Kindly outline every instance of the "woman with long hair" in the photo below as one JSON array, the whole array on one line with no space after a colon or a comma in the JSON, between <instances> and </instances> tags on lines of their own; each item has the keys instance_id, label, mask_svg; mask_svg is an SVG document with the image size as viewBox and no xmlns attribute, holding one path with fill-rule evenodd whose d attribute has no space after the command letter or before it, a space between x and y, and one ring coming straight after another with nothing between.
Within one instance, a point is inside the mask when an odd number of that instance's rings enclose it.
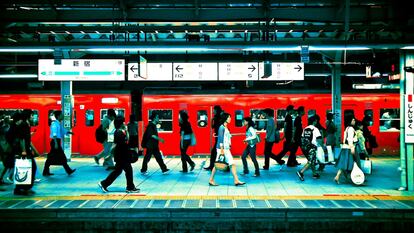
<instances>
[{"instance_id":1,"label":"woman with long hair","mask_svg":"<svg viewBox=\"0 0 414 233\"><path fill-rule=\"evenodd\" d=\"M195 164L191 159L187 152L188 147L191 145L191 139L193 132L190 124L188 120L189 118L188 114L186 112L182 111L178 114L180 115L179 121L180 129L180 148L183 173L188 173L187 162L190 166L190 171L194 171Z\"/></svg>"},{"instance_id":2,"label":"woman with long hair","mask_svg":"<svg viewBox=\"0 0 414 233\"><path fill-rule=\"evenodd\" d=\"M227 113L223 113L222 115L223 123L220 127L218 131L218 136L217 147L216 147L218 156L219 155L224 155L225 161L231 168L231 170L234 180L234 184L237 186L243 185L246 183L240 181L237 175L236 167L230 150L231 144L231 139L232 135L231 135L229 130L228 129L228 125L231 121L231 116ZM209 185L212 186L217 186L219 185L215 183L214 178L216 172L216 168L214 166L209 180Z\"/></svg>"}]
</instances>

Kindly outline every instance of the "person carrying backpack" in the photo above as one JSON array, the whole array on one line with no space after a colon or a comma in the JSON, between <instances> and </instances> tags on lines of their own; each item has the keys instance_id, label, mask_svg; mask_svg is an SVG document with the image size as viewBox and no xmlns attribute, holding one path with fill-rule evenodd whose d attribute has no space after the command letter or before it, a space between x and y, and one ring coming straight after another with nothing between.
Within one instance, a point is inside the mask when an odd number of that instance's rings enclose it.
<instances>
[{"instance_id":1,"label":"person carrying backpack","mask_svg":"<svg viewBox=\"0 0 414 233\"><path fill-rule=\"evenodd\" d=\"M305 156L307 160L307 162L304 167L300 170L296 172L297 175L301 181L304 181L304 173L310 166L313 174L313 178L317 179L321 177L316 171L315 167L316 163L316 158L317 146L323 146L323 139L321 134L319 130L316 126L317 122L317 115L309 117L309 125L303 130L301 138L301 149Z\"/></svg>"}]
</instances>

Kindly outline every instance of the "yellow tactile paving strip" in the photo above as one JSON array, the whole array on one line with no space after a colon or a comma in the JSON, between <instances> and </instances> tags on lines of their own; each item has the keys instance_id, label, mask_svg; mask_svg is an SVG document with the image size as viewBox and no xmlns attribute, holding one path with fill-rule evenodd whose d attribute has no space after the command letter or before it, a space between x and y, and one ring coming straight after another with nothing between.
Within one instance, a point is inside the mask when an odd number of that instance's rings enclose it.
<instances>
[{"instance_id":1,"label":"yellow tactile paving strip","mask_svg":"<svg viewBox=\"0 0 414 233\"><path fill-rule=\"evenodd\" d=\"M65 196L25 197L1 197L0 201L15 200L414 200L414 196L406 196L376 195L369 195L337 194L327 194L319 196L249 196L147 196L144 194L106 194L98 195L93 194L93 195L69 196Z\"/></svg>"}]
</instances>

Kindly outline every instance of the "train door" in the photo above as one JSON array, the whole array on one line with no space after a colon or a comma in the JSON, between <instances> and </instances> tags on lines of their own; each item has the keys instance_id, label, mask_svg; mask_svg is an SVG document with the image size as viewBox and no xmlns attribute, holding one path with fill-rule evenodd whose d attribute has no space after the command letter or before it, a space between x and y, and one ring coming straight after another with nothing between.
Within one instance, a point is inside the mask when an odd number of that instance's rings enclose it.
<instances>
[{"instance_id":1,"label":"train door","mask_svg":"<svg viewBox=\"0 0 414 233\"><path fill-rule=\"evenodd\" d=\"M195 154L210 154L211 148L214 138L212 137L211 122L211 118L213 107L211 106L196 106L190 110L189 109L190 122L197 141L196 145L193 149Z\"/></svg>"}]
</instances>

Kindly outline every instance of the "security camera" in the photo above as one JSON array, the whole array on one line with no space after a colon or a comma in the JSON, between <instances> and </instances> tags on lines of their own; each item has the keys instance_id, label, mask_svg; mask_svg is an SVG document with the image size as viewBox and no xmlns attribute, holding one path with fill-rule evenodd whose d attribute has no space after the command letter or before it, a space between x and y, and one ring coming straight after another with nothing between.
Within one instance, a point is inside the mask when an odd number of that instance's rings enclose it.
<instances>
[{"instance_id":1,"label":"security camera","mask_svg":"<svg viewBox=\"0 0 414 233\"><path fill-rule=\"evenodd\" d=\"M414 73L414 67L410 66L412 67L405 66L407 67L404 67L404 70L407 72Z\"/></svg>"}]
</instances>

